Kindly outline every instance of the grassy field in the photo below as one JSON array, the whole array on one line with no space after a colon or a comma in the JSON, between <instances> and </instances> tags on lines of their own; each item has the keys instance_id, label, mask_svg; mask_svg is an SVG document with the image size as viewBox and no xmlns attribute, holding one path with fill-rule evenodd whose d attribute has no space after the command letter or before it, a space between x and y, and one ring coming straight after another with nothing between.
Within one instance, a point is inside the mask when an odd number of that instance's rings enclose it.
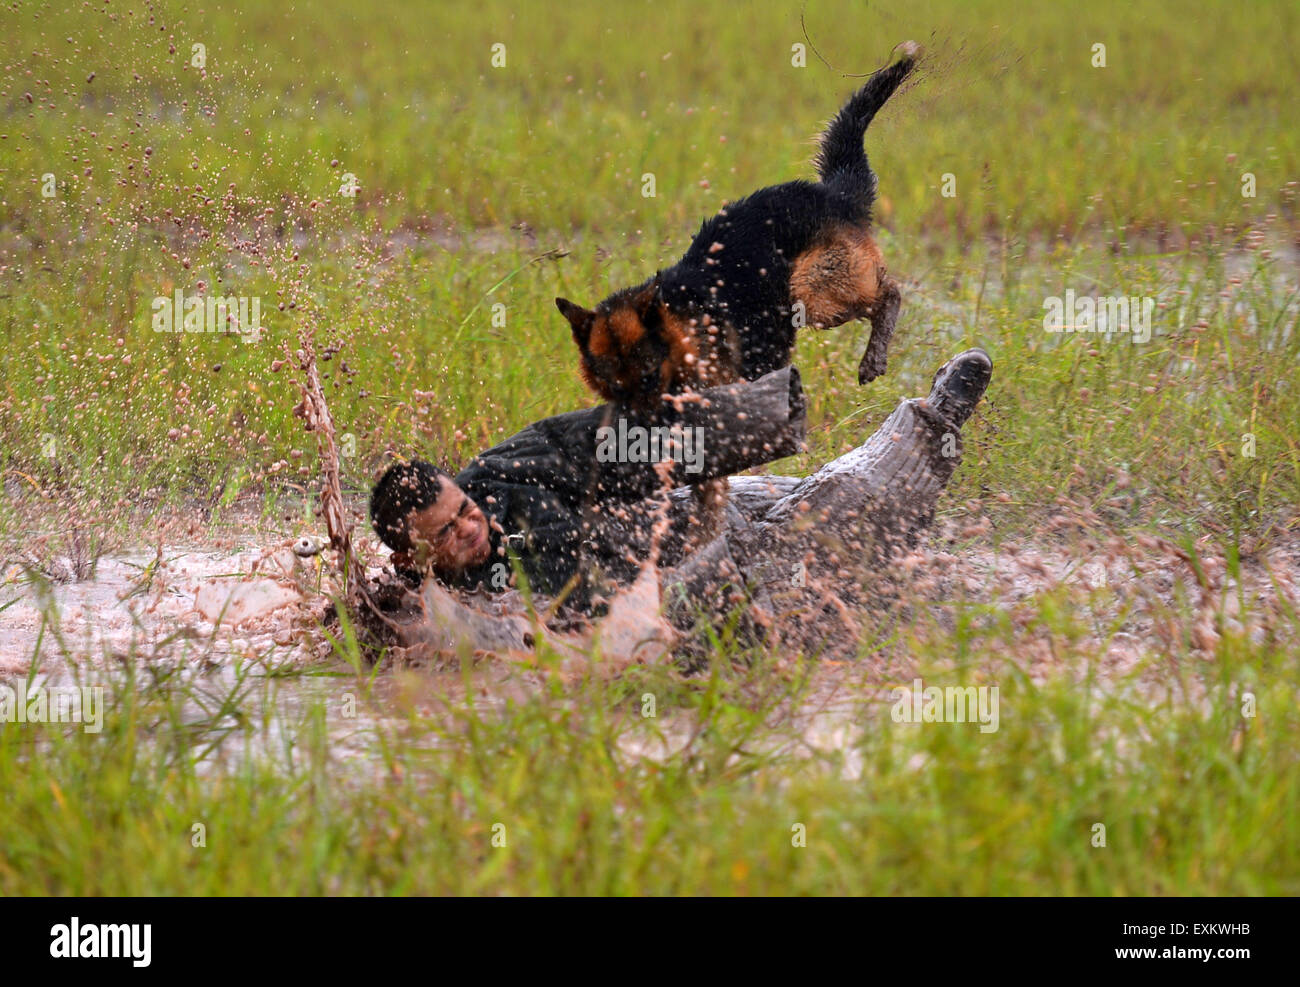
<instances>
[{"instance_id":1,"label":"grassy field","mask_svg":"<svg viewBox=\"0 0 1300 987\"><path fill-rule=\"evenodd\" d=\"M926 46L925 70L874 121L866 145L880 177L879 242L905 294L889 375L865 389L855 385L862 327L802 336L796 356L810 397L808 452L775 467L801 473L859 442L954 351L981 344L996 360L990 398L966 430L966 457L943 501L934 553L1003 561L1049 551L1081 561L1109 554L1129 581L1090 589L1055 577L1016 589L954 578L920 589L848 666L719 646L710 674L685 680L660 668L570 683L534 672L369 673L346 641L319 668L288 668L264 654L212 675L146 660L91 671L68 656L69 673L105 684L111 703L102 734L0 723L0 893L467 893L1294 894L1300 892L1300 727L1295 574L1300 576L1300 398L1291 373L1299 354L1300 14L1290 3L1213 4L1191 16L1172 3L688 4L296 4L290 9L240 0L207 8L13 5L0 41L0 530L6 561L33 531L90 531L100 547L131 544L174 517L195 518L196 539L252 511L252 529L304 522L318 467L285 360L307 332L330 357L327 384L360 521L365 488L390 453L413 451L450 466L534 419L590 403L555 295L589 303L676 260L705 215L760 185L811 175L812 139L856 82L909 37ZM903 729L889 718L889 686L919 675L948 684L997 684L1005 707L996 734L957 724ZM1151 340L1046 332L1043 302L1066 293L1155 299ZM177 293L260 298L262 334L155 332L154 300ZM835 742L820 745L807 717L833 697ZM1117 668L1113 642L1126 635L1136 657ZM350 694L364 715L341 716Z\"/></svg>"}]
</instances>

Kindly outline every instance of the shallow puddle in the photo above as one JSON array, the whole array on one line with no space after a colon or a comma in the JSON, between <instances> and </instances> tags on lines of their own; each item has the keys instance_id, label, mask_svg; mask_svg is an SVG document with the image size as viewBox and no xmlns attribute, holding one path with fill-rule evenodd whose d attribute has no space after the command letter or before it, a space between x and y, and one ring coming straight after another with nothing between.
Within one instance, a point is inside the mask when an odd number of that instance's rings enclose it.
<instances>
[{"instance_id":1,"label":"shallow puddle","mask_svg":"<svg viewBox=\"0 0 1300 987\"><path fill-rule=\"evenodd\" d=\"M109 698L126 683L163 703L179 704L179 719L209 762L255 751L277 763L297 762L304 731L323 728L331 761L369 773L382 768L380 736L410 737L434 749L472 702L476 715L509 717L512 705L530 702L547 686L545 672L483 656L466 672L435 667L354 669L340 659L318 626L332 585L319 557L298 557L286 542L260 547L245 542L237 549L176 545L102 555L89 578L58 581L13 565L0 583L0 686L15 692L45 689L50 696L99 686ZM1088 665L1124 682L1134 670L1150 669L1151 689L1160 690L1162 629L1178 607L1197 622L1208 658L1217 634L1233 626L1253 637L1272 632L1300 598L1300 545L1281 545L1244 572L1240 588L1211 554L1199 560L1211 586L1198 586L1192 569L1157 545L1081 552L1062 545L1003 543L998 550L927 548L902 561L913 606L926 600L946 606L994 606L1016 619L1032 617L1044 592L1065 592L1081 612L1123 623L1074 644L1072 653L1093 655ZM888 719L893 688L912 680L904 643L888 661L822 661L797 704L778 702L754 753L809 760L832 754L831 769L852 780L863 774L859 742L864 730ZM628 761L669 761L687 751L698 725L692 715L669 710L646 722L630 712L616 749ZM1017 659L1034 680L1063 669L1046 636L1035 634Z\"/></svg>"}]
</instances>

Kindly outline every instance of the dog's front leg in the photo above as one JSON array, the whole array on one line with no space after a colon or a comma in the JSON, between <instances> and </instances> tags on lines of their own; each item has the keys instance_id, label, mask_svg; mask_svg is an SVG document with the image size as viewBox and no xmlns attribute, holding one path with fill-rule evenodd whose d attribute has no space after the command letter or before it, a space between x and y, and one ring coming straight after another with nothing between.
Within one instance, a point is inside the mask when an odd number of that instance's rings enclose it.
<instances>
[{"instance_id":1,"label":"dog's front leg","mask_svg":"<svg viewBox=\"0 0 1300 987\"><path fill-rule=\"evenodd\" d=\"M859 383L864 385L883 375L886 369L888 345L896 326L901 300L901 292L898 283L886 275L881 282L881 290L868 317L872 325L870 339L859 366Z\"/></svg>"}]
</instances>

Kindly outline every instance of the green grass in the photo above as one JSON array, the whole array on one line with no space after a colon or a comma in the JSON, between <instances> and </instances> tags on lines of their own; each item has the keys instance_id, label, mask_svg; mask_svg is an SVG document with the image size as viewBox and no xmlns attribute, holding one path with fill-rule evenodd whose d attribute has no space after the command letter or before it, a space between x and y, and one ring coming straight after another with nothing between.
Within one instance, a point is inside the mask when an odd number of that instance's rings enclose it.
<instances>
[{"instance_id":1,"label":"green grass","mask_svg":"<svg viewBox=\"0 0 1300 987\"><path fill-rule=\"evenodd\" d=\"M908 37L927 47L926 71L871 126L867 147L880 178L879 242L906 295L887 377L857 388L862 327L801 336L796 356L810 399L808 452L775 467L801 473L861 441L900 398L925 392L935 367L963 346L984 345L997 364L988 399L966 431L966 457L940 506L941 520L973 526L954 552L1063 540L1051 518L1071 515L1087 530L1064 543L1085 558L1106 538L1163 537L1190 553L1217 552L1235 577L1274 546L1294 546L1300 488L1297 249L1300 148L1295 5L1213 3L1191 17L1174 3L970 3L718 5L679 3L530 5L297 3L290 9L241 0L207 7L23 6L7 13L0 53L0 529L8 555L33 529L97 526L134 539L174 516L308 524L316 445L296 417L291 355L303 330L333 350L326 386L340 432L352 436L344 479L359 496L389 453L413 451L450 466L537 418L590 403L555 295L589 303L676 260L703 217L757 186L810 175L811 139L854 84ZM870 658L838 672L791 655L715 653L711 673L688 681L644 668L615 681L491 680L487 698L455 674L356 674L348 644L322 669L343 677L158 671L143 655L118 672L76 671L108 687L113 703L102 734L0 724L0 893L484 893L1297 894L1300 720L1295 707L1297 616L1288 602L1241 601L1269 632L1234 632L1223 614L1230 586L1216 587L1220 641L1209 654L1190 646L1201 612L1192 598L1162 604L1160 636L1135 670L1106 668L1094 644L1133 617L1132 600L1106 594L1097 602L1048 586L1019 601L969 599L957 588L916 600L917 626L888 629ZM894 725L880 688L915 672L939 682L997 683L1004 703L1000 731ZM1045 332L1043 301L1065 292L1155 297L1158 333L1145 344ZM202 283L214 293L261 297L263 339L153 332L151 300ZM844 717L862 731L832 752L806 752L787 714L814 704L827 675L866 679ZM696 739L663 758L630 755L659 729ZM790 65L802 8L812 45L805 69ZM339 713L346 692L363 702L355 726ZM1250 688L1260 716L1242 718L1236 694ZM657 696L658 718L639 716L644 692ZM206 45L205 72L188 65L194 43ZM807 847L791 846L793 824L807 825ZM338 194L346 173L361 185L355 198ZM1107 826L1107 847L1091 846L1093 824ZM505 825L508 847L491 846L493 824Z\"/></svg>"},{"instance_id":2,"label":"green grass","mask_svg":"<svg viewBox=\"0 0 1300 987\"><path fill-rule=\"evenodd\" d=\"M0 854L0 894L105 894L516 894L827 893L850 894L1296 894L1300 778L1295 753L1300 735L1294 704L1295 656L1230 640L1217 656L1204 707L1159 698L1133 680L1058 677L1037 685L1005 657L1017 647L1017 628L970 621L933 645L966 657L935 672L929 681L1000 683L1000 729L983 735L974 724L900 725L890 719L891 696L852 691L842 721L860 731L837 750L818 750L782 724L784 712L814 698L810 666L769 660L742 671L719 657L712 674L686 684L647 668L616 680L528 686L517 699L485 698L454 673L317 679L267 678L262 664L245 664L218 676L180 672L153 678L142 668L111 676L104 732L96 736L41 727L0 729L0 783L6 792L6 839ZM1243 719L1233 684L1256 683L1258 717ZM631 753L653 747L662 730L674 752L663 759ZM656 697L655 719L641 716L646 694ZM1094 846L1095 825L1105 825L1105 847ZM361 717L346 718L350 695Z\"/></svg>"},{"instance_id":3,"label":"green grass","mask_svg":"<svg viewBox=\"0 0 1300 987\"><path fill-rule=\"evenodd\" d=\"M348 476L359 487L388 450L414 447L452 465L529 421L591 400L577 379L569 333L550 300L559 293L590 302L676 258L703 216L755 186L810 174L811 138L853 84L810 54L807 68L790 66L790 45L803 41L796 9L568 6L566 16L487 3L427 17L399 4L381 17L341 5L156 14L164 31L120 10L15 13L3 81L3 329L10 343L0 355L0 466L45 490L95 490L110 502L211 497L245 477L247 491L302 482L314 473L289 410L297 400L287 372L267 369L305 326L341 348L331 394L339 424L357 438ZM808 4L809 39L840 72L867 72L908 36L929 46L929 69L873 125L868 146L882 182L880 215L889 266L911 282L892 376L866 392L851 384L860 332L802 341L799 364L819 377L815 426L873 417L928 375L956 342L989 345L1035 414L1099 403L1160 412L1162 430L1200 435L1204 409L1169 407L1178 395L1214 390L1252 370L1255 355L1293 355L1295 306L1263 273L1234 292L1269 328L1258 336L1218 302L1220 255L1257 233L1274 245L1296 239L1300 138L1278 122L1296 115L1290 4L1259 4L1247 15L1226 4L1191 19L1157 5L1093 4L1080 11L913 4L865 16L856 5ZM1043 295L1096 284L1101 293L1189 289L1209 320L1189 368L1171 371L1175 342L1081 359L1079 345L1052 346L1037 327ZM254 345L232 336L153 333L151 299L198 287L263 298L266 336ZM1279 424L1296 420L1291 394L1235 386L1218 446L1247 418L1263 420L1287 473L1277 500L1294 500L1295 449ZM1081 454L1078 420L1015 440ZM1167 398L1134 405L1150 373ZM206 76L184 57L194 43L206 44ZM1256 173L1258 197L1241 197L1239 174ZM358 176L358 197L337 194L344 172ZM1091 44L1108 43L1106 68L1092 68ZM506 67L491 67L491 44L507 44ZM57 178L57 198L41 198L41 175ZM641 197L643 173L656 175L657 197ZM1162 274L1145 258L1156 245L1168 261ZM956 197L939 195L944 173L955 175ZM1034 487L1011 491L1018 501L1042 498ZM1174 61L1150 58L1153 47L1179 53ZM826 448L858 435L829 434Z\"/></svg>"}]
</instances>

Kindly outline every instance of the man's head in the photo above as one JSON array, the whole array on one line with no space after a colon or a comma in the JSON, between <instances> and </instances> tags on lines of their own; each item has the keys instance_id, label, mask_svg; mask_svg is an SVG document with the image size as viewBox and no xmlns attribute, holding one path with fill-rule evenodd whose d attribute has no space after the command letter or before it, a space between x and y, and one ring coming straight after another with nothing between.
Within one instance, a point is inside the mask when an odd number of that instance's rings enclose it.
<instances>
[{"instance_id":1,"label":"man's head","mask_svg":"<svg viewBox=\"0 0 1300 987\"><path fill-rule=\"evenodd\" d=\"M394 565L405 568L431 568L440 573L453 573L486 561L490 551L488 522L480 509L445 472L426 462L416 460L391 466L374 487L370 504L372 525L382 541L394 550Z\"/></svg>"}]
</instances>

